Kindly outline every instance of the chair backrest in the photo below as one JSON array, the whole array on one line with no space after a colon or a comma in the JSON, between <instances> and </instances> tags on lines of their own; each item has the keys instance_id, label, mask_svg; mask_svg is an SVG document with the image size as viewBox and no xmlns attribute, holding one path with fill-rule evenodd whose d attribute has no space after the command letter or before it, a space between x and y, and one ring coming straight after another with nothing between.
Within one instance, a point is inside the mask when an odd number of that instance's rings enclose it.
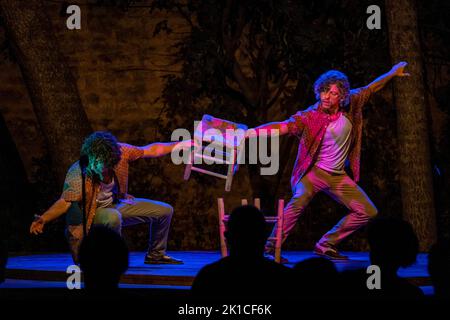
<instances>
[{"instance_id":1,"label":"chair backrest","mask_svg":"<svg viewBox=\"0 0 450 320\"><path fill-rule=\"evenodd\" d=\"M196 128L194 132L194 139L200 142L205 141L210 142L215 141L224 145L225 147L232 148L240 146L245 139L245 132L248 128L246 125L229 121L211 116L211 115L206 114L202 117L202 121L198 123Z\"/></svg>"},{"instance_id":2,"label":"chair backrest","mask_svg":"<svg viewBox=\"0 0 450 320\"><path fill-rule=\"evenodd\" d=\"M272 223L277 224L275 231L275 235L273 238L269 237L269 240L275 241L275 261L280 263L281 259L281 247L282 243L284 218L283 214L284 208L284 199L278 199L277 216L264 216L266 223ZM228 222L229 216L226 212L223 198L218 198L217 201L218 207L219 229L220 241L221 253L222 257L228 256L228 251L226 241L224 234L226 229L226 223ZM255 197L253 205L259 209L260 209L260 199ZM248 205L248 200L246 199L241 199L241 205Z\"/></svg>"}]
</instances>

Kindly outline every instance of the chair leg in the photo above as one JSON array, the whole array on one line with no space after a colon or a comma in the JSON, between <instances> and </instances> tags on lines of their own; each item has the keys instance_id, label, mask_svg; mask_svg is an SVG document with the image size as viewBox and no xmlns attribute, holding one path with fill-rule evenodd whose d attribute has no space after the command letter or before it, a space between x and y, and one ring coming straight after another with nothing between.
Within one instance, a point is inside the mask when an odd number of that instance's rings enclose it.
<instances>
[{"instance_id":1,"label":"chair leg","mask_svg":"<svg viewBox=\"0 0 450 320\"><path fill-rule=\"evenodd\" d=\"M195 151L193 151L189 153L188 164L187 162L184 174L184 180L188 180L190 177L191 172L193 164L194 159L193 152Z\"/></svg>"},{"instance_id":2,"label":"chair leg","mask_svg":"<svg viewBox=\"0 0 450 320\"><path fill-rule=\"evenodd\" d=\"M275 253L275 262L276 262L280 263L281 259L281 250L283 231L283 219L284 203L284 199L279 199L278 204L278 211L277 215L278 217L276 234Z\"/></svg>"},{"instance_id":3,"label":"chair leg","mask_svg":"<svg viewBox=\"0 0 450 320\"><path fill-rule=\"evenodd\" d=\"M254 201L254 205L257 209L258 207L258 210L261 210L260 198L255 198Z\"/></svg>"},{"instance_id":4,"label":"chair leg","mask_svg":"<svg viewBox=\"0 0 450 320\"><path fill-rule=\"evenodd\" d=\"M231 186L233 178L233 170L234 164L229 164L228 167L226 182L225 187L225 191L228 192L231 190Z\"/></svg>"},{"instance_id":5,"label":"chair leg","mask_svg":"<svg viewBox=\"0 0 450 320\"><path fill-rule=\"evenodd\" d=\"M225 234L225 224L224 220L225 216L224 202L223 198L218 198L218 204L219 224L220 243L221 249L221 253L222 257L226 257L228 254L226 242L224 232Z\"/></svg>"}]
</instances>

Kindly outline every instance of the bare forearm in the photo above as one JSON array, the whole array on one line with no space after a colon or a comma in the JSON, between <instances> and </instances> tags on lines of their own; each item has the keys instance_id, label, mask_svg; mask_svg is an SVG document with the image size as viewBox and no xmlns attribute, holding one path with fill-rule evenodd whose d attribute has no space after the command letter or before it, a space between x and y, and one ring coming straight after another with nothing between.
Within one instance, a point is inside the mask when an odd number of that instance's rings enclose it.
<instances>
[{"instance_id":1,"label":"bare forearm","mask_svg":"<svg viewBox=\"0 0 450 320\"><path fill-rule=\"evenodd\" d=\"M393 66L390 71L384 74L373 81L367 86L373 91L371 92L376 92L382 89L392 78L397 77L408 77L410 74L404 71L407 65L407 62L402 61Z\"/></svg>"},{"instance_id":2,"label":"bare forearm","mask_svg":"<svg viewBox=\"0 0 450 320\"><path fill-rule=\"evenodd\" d=\"M56 219L65 213L69 208L72 202L68 202L63 199L63 198L59 198L41 217L45 222L49 222Z\"/></svg>"},{"instance_id":3,"label":"bare forearm","mask_svg":"<svg viewBox=\"0 0 450 320\"><path fill-rule=\"evenodd\" d=\"M388 72L380 76L370 83L368 86L371 88L372 92L376 92L380 90L394 77L395 77L395 73L391 71Z\"/></svg>"},{"instance_id":4,"label":"bare forearm","mask_svg":"<svg viewBox=\"0 0 450 320\"><path fill-rule=\"evenodd\" d=\"M249 137L265 136L272 135L270 136L276 135L278 136L283 135L288 133L288 127L286 122L271 122L248 130L246 136Z\"/></svg>"},{"instance_id":5,"label":"bare forearm","mask_svg":"<svg viewBox=\"0 0 450 320\"><path fill-rule=\"evenodd\" d=\"M142 147L144 151L144 157L151 158L160 157L168 154L172 152L173 148L179 143L181 142L177 141L176 142L160 143L156 143L150 144L144 147Z\"/></svg>"}]
</instances>

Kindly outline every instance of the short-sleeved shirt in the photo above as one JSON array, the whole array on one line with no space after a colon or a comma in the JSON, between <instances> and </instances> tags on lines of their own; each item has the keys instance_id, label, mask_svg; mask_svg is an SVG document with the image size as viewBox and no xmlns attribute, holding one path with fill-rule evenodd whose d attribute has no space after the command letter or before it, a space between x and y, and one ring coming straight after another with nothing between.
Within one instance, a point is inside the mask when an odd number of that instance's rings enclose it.
<instances>
[{"instance_id":1,"label":"short-sleeved shirt","mask_svg":"<svg viewBox=\"0 0 450 320\"><path fill-rule=\"evenodd\" d=\"M299 140L298 152L291 179L291 186L294 188L309 169L315 164L322 141L328 126L332 120L330 116L318 108L320 107L318 102L303 111L300 111L288 119L288 131L290 135L296 136ZM370 87L366 86L361 88L350 90L350 103L347 108L342 110L344 115L349 119L352 125L350 151L349 149L348 159L350 163L350 169L355 181L359 181L360 173L360 160L362 133L362 109L364 105L368 100L372 93Z\"/></svg>"},{"instance_id":2,"label":"short-sleeved shirt","mask_svg":"<svg viewBox=\"0 0 450 320\"><path fill-rule=\"evenodd\" d=\"M118 199L123 198L128 191L128 175L129 163L145 156L142 148L123 143L119 143L121 154L120 160L114 169L114 173L116 178L114 181L118 184ZM76 161L69 169L66 175L66 177L61 198L69 202L81 202L82 198L82 185L81 170L79 165L79 161ZM86 198L87 228L89 229L93 221L97 207L97 197L100 190L100 182L94 180L91 176L87 175L86 178Z\"/></svg>"}]
</instances>

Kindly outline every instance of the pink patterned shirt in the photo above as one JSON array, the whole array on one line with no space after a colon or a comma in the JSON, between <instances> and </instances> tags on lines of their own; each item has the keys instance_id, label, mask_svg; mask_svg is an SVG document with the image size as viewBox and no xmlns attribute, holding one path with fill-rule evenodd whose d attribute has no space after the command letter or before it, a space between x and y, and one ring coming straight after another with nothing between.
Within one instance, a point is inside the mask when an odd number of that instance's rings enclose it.
<instances>
[{"instance_id":1,"label":"pink patterned shirt","mask_svg":"<svg viewBox=\"0 0 450 320\"><path fill-rule=\"evenodd\" d=\"M319 104L318 102L305 110L298 112L288 120L288 133L299 138L299 144L297 156L291 179L291 186L294 187L311 167L315 164L321 144L327 128L331 121L329 115L318 109ZM344 110L342 110L344 115L349 119L352 125L351 142L348 158L352 175L355 182L359 181L360 175L360 159L363 121L362 116L362 108L371 96L371 89L367 86L361 88L350 90L350 105Z\"/></svg>"}]
</instances>

